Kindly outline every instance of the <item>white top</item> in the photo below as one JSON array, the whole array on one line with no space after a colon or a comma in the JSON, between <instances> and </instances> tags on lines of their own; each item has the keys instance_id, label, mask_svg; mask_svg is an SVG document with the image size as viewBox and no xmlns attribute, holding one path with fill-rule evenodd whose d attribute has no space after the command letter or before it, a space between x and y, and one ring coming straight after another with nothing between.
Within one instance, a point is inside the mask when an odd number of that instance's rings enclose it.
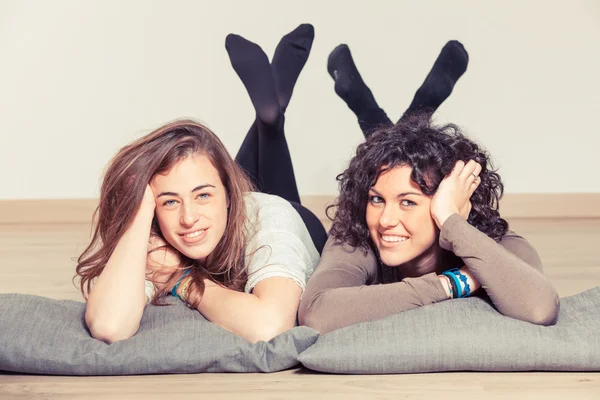
<instances>
[{"instance_id":1,"label":"white top","mask_svg":"<svg viewBox=\"0 0 600 400\"><path fill-rule=\"evenodd\" d=\"M308 280L319 260L319 254L301 217L289 202L277 196L252 191L244 196L247 217L246 230L247 247L246 252L246 263L248 278L245 288L246 293L250 293L257 284L265 279L273 277L285 277L291 279L299 285L303 291ZM146 281L145 292L148 299L152 299L156 289L152 282Z\"/></svg>"}]
</instances>

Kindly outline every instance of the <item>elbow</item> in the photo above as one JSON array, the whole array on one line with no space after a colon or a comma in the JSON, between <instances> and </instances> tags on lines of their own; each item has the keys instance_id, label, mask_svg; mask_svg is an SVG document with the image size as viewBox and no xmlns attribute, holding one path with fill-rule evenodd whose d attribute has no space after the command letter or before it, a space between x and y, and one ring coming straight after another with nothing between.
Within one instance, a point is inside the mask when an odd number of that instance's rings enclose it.
<instances>
[{"instance_id":1,"label":"elbow","mask_svg":"<svg viewBox=\"0 0 600 400\"><path fill-rule=\"evenodd\" d=\"M294 323L281 320L279 320L276 318L271 318L260 322L251 330L244 335L246 339L252 343L256 343L262 341L267 342L284 332L294 327Z\"/></svg>"},{"instance_id":2,"label":"elbow","mask_svg":"<svg viewBox=\"0 0 600 400\"><path fill-rule=\"evenodd\" d=\"M555 301L550 305L546 307L541 307L533 313L533 321L530 321L537 325L542 325L547 326L554 325L558 319L558 314L560 310L560 301L557 294Z\"/></svg>"},{"instance_id":3,"label":"elbow","mask_svg":"<svg viewBox=\"0 0 600 400\"><path fill-rule=\"evenodd\" d=\"M134 329L136 330L127 330L115 323L114 320L97 318L87 312L85 316L85 321L90 333L93 338L109 344L119 341L131 338L139 326Z\"/></svg>"},{"instance_id":4,"label":"elbow","mask_svg":"<svg viewBox=\"0 0 600 400\"><path fill-rule=\"evenodd\" d=\"M558 318L560 307L560 299L557 293L554 293L553 298L543 302L538 303L530 309L526 316L522 319L533 324L544 326L550 326L555 324Z\"/></svg>"},{"instance_id":5,"label":"elbow","mask_svg":"<svg viewBox=\"0 0 600 400\"><path fill-rule=\"evenodd\" d=\"M327 332L323 323L323 318L321 318L316 306L316 297L310 301L305 301L301 302L298 314L298 321L300 325L306 326L316 330L321 334Z\"/></svg>"},{"instance_id":6,"label":"elbow","mask_svg":"<svg viewBox=\"0 0 600 400\"><path fill-rule=\"evenodd\" d=\"M315 330L322 334L326 333L327 331L323 323L322 324L322 319L317 317L316 313L308 311L303 316L303 318L299 318L299 324L306 326Z\"/></svg>"}]
</instances>

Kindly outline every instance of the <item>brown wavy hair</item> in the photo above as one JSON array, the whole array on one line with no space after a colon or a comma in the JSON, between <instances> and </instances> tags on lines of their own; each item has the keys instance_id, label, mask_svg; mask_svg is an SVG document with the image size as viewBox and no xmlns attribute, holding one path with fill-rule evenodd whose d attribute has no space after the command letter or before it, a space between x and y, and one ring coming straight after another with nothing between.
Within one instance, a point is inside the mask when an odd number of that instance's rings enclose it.
<instances>
[{"instance_id":1,"label":"brown wavy hair","mask_svg":"<svg viewBox=\"0 0 600 400\"><path fill-rule=\"evenodd\" d=\"M178 120L164 126L122 148L107 166L102 183L99 204L93 216L93 236L91 242L78 259L75 276L80 278L80 289L85 299L90 291L93 280L101 274L118 242L132 223L141 203L146 188L154 174L164 174L178 162L191 155L200 153L207 156L218 172L230 200L227 225L224 234L213 251L202 266L195 260L187 258L167 243L160 231L156 217L152 220L152 234L158 236L167 244L154 250L165 248L178 254L181 260L179 267L152 301L155 305L160 296L168 293L187 268L193 280L187 293L202 295L205 289L203 280L207 278L235 290L243 290L247 277L245 266L246 234L245 229L246 213L243 195L253 190L252 185L245 174L231 157L223 144L215 134L202 124L191 120Z\"/></svg>"},{"instance_id":2,"label":"brown wavy hair","mask_svg":"<svg viewBox=\"0 0 600 400\"><path fill-rule=\"evenodd\" d=\"M404 165L412 167L411 178L426 196L433 196L444 178L450 174L456 162L474 160L481 165L482 170L479 176L481 182L471 197L472 208L467 222L498 242L508 231L508 223L499 216L498 205L503 193L503 185L499 174L493 168L489 154L464 135L458 126L451 124L437 126L432 123L429 114L419 113L407 116L395 125L390 127L381 127L372 133L367 140L358 146L356 154L351 160L347 169L337 177L340 189L340 194L333 205L327 208L328 215L335 210L335 217L329 234L339 242L347 243L354 247L363 247L366 251L371 243L366 220L366 211L369 191L383 172L398 166Z\"/></svg>"}]
</instances>

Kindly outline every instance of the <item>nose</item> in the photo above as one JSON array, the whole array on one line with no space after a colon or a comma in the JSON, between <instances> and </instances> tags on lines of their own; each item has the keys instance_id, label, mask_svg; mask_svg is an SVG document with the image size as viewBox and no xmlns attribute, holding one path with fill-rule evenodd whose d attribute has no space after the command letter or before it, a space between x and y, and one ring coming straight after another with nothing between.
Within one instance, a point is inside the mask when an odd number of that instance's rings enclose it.
<instances>
[{"instance_id":1,"label":"nose","mask_svg":"<svg viewBox=\"0 0 600 400\"><path fill-rule=\"evenodd\" d=\"M396 226L400 223L401 217L401 210L400 210L392 204L386 204L380 216L379 223L382 228L391 228Z\"/></svg>"},{"instance_id":2,"label":"nose","mask_svg":"<svg viewBox=\"0 0 600 400\"><path fill-rule=\"evenodd\" d=\"M198 208L193 204L186 204L184 203L180 210L181 210L180 217L180 224L183 226L190 227L194 225L198 221L200 214Z\"/></svg>"}]
</instances>

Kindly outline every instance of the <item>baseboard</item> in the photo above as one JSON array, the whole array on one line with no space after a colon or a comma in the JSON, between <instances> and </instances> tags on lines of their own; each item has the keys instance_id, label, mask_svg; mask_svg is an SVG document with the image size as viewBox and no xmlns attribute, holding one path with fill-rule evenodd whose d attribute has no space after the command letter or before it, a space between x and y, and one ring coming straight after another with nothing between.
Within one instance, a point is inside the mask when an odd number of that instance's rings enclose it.
<instances>
[{"instance_id":1,"label":"baseboard","mask_svg":"<svg viewBox=\"0 0 600 400\"><path fill-rule=\"evenodd\" d=\"M600 218L600 193L549 193L545 194L506 194L502 200L500 207L501 213L504 218ZM93 213L98 203L98 199L34 199L30 200L0 200L0 224L41 223L90 223ZM322 220L326 221L325 208L332 203L335 196L318 196L303 196L302 201L303 205L310 209Z\"/></svg>"}]
</instances>

